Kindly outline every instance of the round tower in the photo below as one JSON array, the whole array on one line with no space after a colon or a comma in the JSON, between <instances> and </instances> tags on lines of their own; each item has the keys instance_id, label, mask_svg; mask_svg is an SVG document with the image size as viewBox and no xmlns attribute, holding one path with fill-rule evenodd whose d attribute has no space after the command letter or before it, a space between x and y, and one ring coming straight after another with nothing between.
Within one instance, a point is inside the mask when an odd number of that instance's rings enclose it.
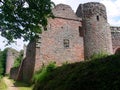
<instances>
[{"instance_id":1,"label":"round tower","mask_svg":"<svg viewBox=\"0 0 120 90\"><path fill-rule=\"evenodd\" d=\"M107 22L106 8L105 7L103 4L96 2L88 2L90 3L80 4L77 10L76 14L83 19L83 24L82 22L84 34L84 47L85 57L86 59L90 58L93 54L102 53L112 54L112 49L111 32L110 27L108 23Z\"/></svg>"}]
</instances>

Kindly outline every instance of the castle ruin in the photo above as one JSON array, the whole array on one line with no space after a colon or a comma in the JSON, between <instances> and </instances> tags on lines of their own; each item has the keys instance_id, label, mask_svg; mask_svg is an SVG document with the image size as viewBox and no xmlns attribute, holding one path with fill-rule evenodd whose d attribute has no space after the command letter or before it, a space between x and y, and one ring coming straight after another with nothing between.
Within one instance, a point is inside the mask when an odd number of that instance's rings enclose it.
<instances>
[{"instance_id":1,"label":"castle ruin","mask_svg":"<svg viewBox=\"0 0 120 90\"><path fill-rule=\"evenodd\" d=\"M6 58L7 56L6 61L6 71L5 69L6 73L5 71L6 74L10 74L10 71L14 64L15 59L19 56L19 52L14 49L10 48L7 49L7 53Z\"/></svg>"},{"instance_id":2,"label":"castle ruin","mask_svg":"<svg viewBox=\"0 0 120 90\"><path fill-rule=\"evenodd\" d=\"M70 6L62 4L56 5L53 9L53 13L55 17L56 18L49 18L48 21L48 26L43 29L42 34L39 35L39 39L36 41L32 42L31 41L27 47L26 52L26 56L23 61L19 69L19 74L17 75L19 80L28 81L26 82L31 81L31 79L35 71L39 70L43 65L47 65L48 64L52 61L52 62L56 62L57 65L60 65L66 62L72 63L77 62L83 61L86 59L90 58L93 54L102 53L112 54L116 53L120 53L120 27L118 27L110 26L107 21L106 9L104 5L100 3L96 2L88 2L90 3L80 4L75 14L73 10L72 10Z\"/></svg>"}]
</instances>

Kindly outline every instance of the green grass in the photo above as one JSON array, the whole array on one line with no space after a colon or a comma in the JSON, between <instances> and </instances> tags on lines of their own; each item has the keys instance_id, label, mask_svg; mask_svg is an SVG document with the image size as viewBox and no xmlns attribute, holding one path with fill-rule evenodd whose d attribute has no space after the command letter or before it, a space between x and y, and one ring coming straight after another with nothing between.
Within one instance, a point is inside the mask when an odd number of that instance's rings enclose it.
<instances>
[{"instance_id":1,"label":"green grass","mask_svg":"<svg viewBox=\"0 0 120 90\"><path fill-rule=\"evenodd\" d=\"M0 90L6 90L7 88L7 87L3 80L1 78L0 81Z\"/></svg>"},{"instance_id":2,"label":"green grass","mask_svg":"<svg viewBox=\"0 0 120 90\"><path fill-rule=\"evenodd\" d=\"M81 62L72 64L64 65L55 69L49 73L49 74L46 79L42 80L44 81L39 81L39 80L35 83L34 90L120 90L120 55L113 55L111 56L107 56L103 58L97 58L93 60L89 61Z\"/></svg>"},{"instance_id":3,"label":"green grass","mask_svg":"<svg viewBox=\"0 0 120 90\"><path fill-rule=\"evenodd\" d=\"M14 83L16 87L20 88L18 89L21 90L32 90L32 86L28 84L23 82L15 81L15 83Z\"/></svg>"},{"instance_id":4,"label":"green grass","mask_svg":"<svg viewBox=\"0 0 120 90\"><path fill-rule=\"evenodd\" d=\"M19 90L32 90L32 88L30 87L20 87Z\"/></svg>"}]
</instances>

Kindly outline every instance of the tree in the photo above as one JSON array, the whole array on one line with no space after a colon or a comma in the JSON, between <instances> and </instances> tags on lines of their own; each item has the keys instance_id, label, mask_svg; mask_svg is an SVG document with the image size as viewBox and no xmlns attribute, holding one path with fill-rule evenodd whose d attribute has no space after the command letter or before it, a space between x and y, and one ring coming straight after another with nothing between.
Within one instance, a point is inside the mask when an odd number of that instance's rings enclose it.
<instances>
[{"instance_id":1,"label":"tree","mask_svg":"<svg viewBox=\"0 0 120 90\"><path fill-rule=\"evenodd\" d=\"M0 51L0 76L5 74L6 64L6 57L8 49L7 47L6 49L5 49L2 51Z\"/></svg>"},{"instance_id":2,"label":"tree","mask_svg":"<svg viewBox=\"0 0 120 90\"><path fill-rule=\"evenodd\" d=\"M7 39L8 39L9 43L14 41L14 39L20 39L22 36L24 40L27 41L31 40L37 37L38 37L38 33L41 33L41 28L46 26L47 24L47 18L51 17L53 16L51 8L52 9L54 5L54 3L50 0L0 0L0 27L1 35Z\"/></svg>"}]
</instances>

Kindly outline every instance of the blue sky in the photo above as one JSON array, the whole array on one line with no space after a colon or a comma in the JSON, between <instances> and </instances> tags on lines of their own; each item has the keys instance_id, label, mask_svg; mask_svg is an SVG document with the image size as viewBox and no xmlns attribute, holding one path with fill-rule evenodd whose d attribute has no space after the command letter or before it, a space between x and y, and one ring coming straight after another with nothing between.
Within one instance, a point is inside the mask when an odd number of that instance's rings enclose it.
<instances>
[{"instance_id":1,"label":"blue sky","mask_svg":"<svg viewBox=\"0 0 120 90\"><path fill-rule=\"evenodd\" d=\"M98 2L102 3L106 6L108 19L108 23L113 26L120 26L120 7L119 3L120 5L120 0L51 0L56 4L60 4L61 3L65 4L70 5L73 10L76 11L76 10L80 3L81 4L88 2ZM15 49L20 50L22 49L24 44L22 40L17 40L17 42L11 45L10 45L6 47L11 47ZM5 45L7 43L3 43L7 41L7 40L1 37L0 38L0 49L4 50L2 49L6 48Z\"/></svg>"}]
</instances>

